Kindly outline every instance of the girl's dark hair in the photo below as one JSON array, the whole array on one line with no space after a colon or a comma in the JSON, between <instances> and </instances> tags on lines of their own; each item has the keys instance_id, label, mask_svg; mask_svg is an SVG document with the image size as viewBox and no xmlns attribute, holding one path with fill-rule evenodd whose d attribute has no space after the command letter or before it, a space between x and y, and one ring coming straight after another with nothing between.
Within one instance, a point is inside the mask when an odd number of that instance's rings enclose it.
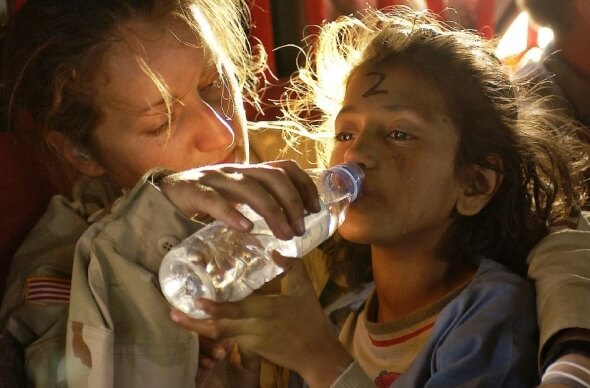
<instances>
[{"instance_id":1,"label":"girl's dark hair","mask_svg":"<svg viewBox=\"0 0 590 388\"><path fill-rule=\"evenodd\" d=\"M427 13L413 11L407 8L395 8L387 12L367 11L361 20L345 17L324 26L312 49L308 67L293 82L299 98L286 101L288 118L296 120L302 117L301 112L310 112L319 109L323 115L321 120L307 123L310 134L333 133L333 121L341 106L347 80L352 71L359 66L403 67L433 85L442 96L450 117L461 133L455 163L456 175L464 180L468 166L477 165L499 171L503 178L501 185L485 208L479 214L469 217L455 214L455 221L438 248L442 256L450 260L463 260L479 256L493 258L521 274L525 271L527 254L536 242L546 234L550 224L567 223L569 217L584 203L586 195L582 171L588 167L589 145L576 139L583 133L576 123L556 112L547 109L541 98L514 81L509 69L494 56L491 44L474 33L453 29L439 22ZM340 242L341 252L331 257L341 267L346 260L359 260L359 250ZM347 275L353 286L359 274L351 273ZM357 265L349 265L351 271L364 271ZM329 154L330 144L324 144L325 150Z\"/></svg>"},{"instance_id":2,"label":"girl's dark hair","mask_svg":"<svg viewBox=\"0 0 590 388\"><path fill-rule=\"evenodd\" d=\"M249 20L248 8L243 0L28 0L2 31L1 38L2 46L0 68L0 81L4 126L17 132L32 152L41 153L40 157L50 164L57 161L45 143L43 134L47 131L58 131L63 133L75 144L92 151L92 132L103 116L95 101L94 78L101 65L102 57L114 41L122 39L117 30L125 23L133 19L152 19L156 22L166 15L172 15L184 21L194 29L196 34L203 36L203 23L199 21L194 10L198 9L202 17L207 20L206 33L213 34L220 52L227 60L225 64L217 63L218 67L224 66L235 74L239 88L252 100L256 101L257 75L264 67L264 53L254 59L245 36L245 28ZM60 175L64 173L66 165L61 163L57 166ZM153 82L158 82L157 75L152 74Z\"/></svg>"}]
</instances>

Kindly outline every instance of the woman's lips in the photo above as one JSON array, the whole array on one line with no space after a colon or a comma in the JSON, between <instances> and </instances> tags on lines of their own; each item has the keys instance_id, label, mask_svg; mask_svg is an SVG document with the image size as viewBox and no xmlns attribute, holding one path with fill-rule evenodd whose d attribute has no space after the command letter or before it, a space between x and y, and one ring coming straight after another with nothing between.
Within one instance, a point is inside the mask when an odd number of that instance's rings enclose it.
<instances>
[{"instance_id":1,"label":"woman's lips","mask_svg":"<svg viewBox=\"0 0 590 388\"><path fill-rule=\"evenodd\" d=\"M219 161L213 164L221 164L236 163L236 155L235 150L232 150L226 157Z\"/></svg>"}]
</instances>

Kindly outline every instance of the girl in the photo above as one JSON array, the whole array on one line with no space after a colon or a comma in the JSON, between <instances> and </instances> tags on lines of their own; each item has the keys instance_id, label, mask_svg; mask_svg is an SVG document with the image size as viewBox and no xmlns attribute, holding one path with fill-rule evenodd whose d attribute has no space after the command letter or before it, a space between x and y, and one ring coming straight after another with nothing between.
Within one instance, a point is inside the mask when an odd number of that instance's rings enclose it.
<instances>
[{"instance_id":1,"label":"girl","mask_svg":"<svg viewBox=\"0 0 590 388\"><path fill-rule=\"evenodd\" d=\"M578 127L558 115L538 109L540 101L528 98L493 54L492 48L476 34L448 29L425 14L399 9L389 14L369 10L363 19L343 18L322 28L309 69L302 70L295 86L299 99L290 101L295 114L319 108L324 115L316 130L334 132L330 162L356 161L364 167L366 178L361 197L351 205L338 233L346 240L371 247L369 257L361 257L346 244L333 256L332 270L348 279L350 287L363 266L370 266L375 287L362 307L348 316L337 340L331 335L306 277L298 264L287 276L282 297L252 296L241 302L217 304L207 300L199 301L213 319L197 321L174 311L173 318L203 335L221 339L229 338L271 360L299 373L311 387L338 386L463 387L532 386L537 383L536 363L537 333L534 295L531 284L516 274L524 275L527 253L548 231L548 224L567 223L584 201L582 170L587 167L588 146L575 140Z\"/></svg>"},{"instance_id":2,"label":"girl","mask_svg":"<svg viewBox=\"0 0 590 388\"><path fill-rule=\"evenodd\" d=\"M247 21L246 4L239 0L67 1L30 0L9 24L3 35L2 88L9 124L34 147L31 155L47 150L45 163L54 165L60 176L81 177L73 190L73 198L56 196L14 258L1 313L3 327L2 342L24 350L24 379L30 386L175 386L194 386L199 350L197 338L168 319L168 307L156 283L159 261L171 246L202 226L192 217L218 216L238 228L248 229L251 223L232 208L234 202L249 202L266 216L276 234L286 239L302 232L303 209L314 211L317 193L310 179L294 163L284 162L251 167L238 165L248 160L248 143L241 93L254 97L256 75L263 63L251 56L243 28ZM193 171L189 169L220 163L227 165ZM161 169L189 172L172 176ZM23 125L23 115L33 125Z\"/></svg>"}]
</instances>

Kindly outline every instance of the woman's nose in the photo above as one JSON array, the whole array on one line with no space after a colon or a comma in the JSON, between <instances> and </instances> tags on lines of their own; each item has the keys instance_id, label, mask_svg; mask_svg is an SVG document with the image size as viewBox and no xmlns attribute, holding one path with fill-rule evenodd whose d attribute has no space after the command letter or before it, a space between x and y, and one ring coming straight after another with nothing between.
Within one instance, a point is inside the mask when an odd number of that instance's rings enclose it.
<instances>
[{"instance_id":1,"label":"woman's nose","mask_svg":"<svg viewBox=\"0 0 590 388\"><path fill-rule=\"evenodd\" d=\"M229 148L235 143L235 132L228 122L230 119L221 114L203 100L199 105L200 114L196 115L194 120L189 124L195 127L198 134L196 136L196 146L200 151L205 152Z\"/></svg>"}]
</instances>

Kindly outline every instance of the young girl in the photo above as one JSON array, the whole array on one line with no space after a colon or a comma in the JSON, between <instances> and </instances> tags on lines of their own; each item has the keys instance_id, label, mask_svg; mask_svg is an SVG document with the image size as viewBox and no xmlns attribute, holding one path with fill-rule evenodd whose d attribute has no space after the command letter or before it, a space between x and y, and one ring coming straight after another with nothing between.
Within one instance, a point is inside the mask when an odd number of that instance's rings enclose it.
<instances>
[{"instance_id":1,"label":"young girl","mask_svg":"<svg viewBox=\"0 0 590 388\"><path fill-rule=\"evenodd\" d=\"M168 317L168 307L157 285L158 264L169 248L201 226L192 216L218 216L236 227L247 229L251 223L233 209L233 202L247 202L264 213L276 234L286 239L302 232L303 208L314 211L317 193L311 181L294 163L286 162L256 166L240 166L248 160L248 143L241 92L253 92L257 73L262 64L252 58L243 29L247 22L246 4L239 0L69 1L28 1L3 32L2 91L10 126L32 145L32 155L49 150L44 161L53 165L60 176L80 177L71 198L56 196L14 258L1 313L3 327L2 348L23 348L26 385L34 386L112 386L131 387L194 386L200 348L196 336L174 324ZM189 172L171 176L161 169ZM3 377L18 370L19 366L2 371ZM195 170L189 169L220 163L226 165Z\"/></svg>"},{"instance_id":2,"label":"young girl","mask_svg":"<svg viewBox=\"0 0 590 388\"><path fill-rule=\"evenodd\" d=\"M352 280L364 266L371 266L374 289L362 307L349 315L339 335L340 343L331 335L304 272L297 265L287 277L282 297L252 296L241 302L217 304L204 299L199 302L214 319L197 321L173 311L173 318L202 334L219 339L230 338L265 357L299 373L310 386L367 387L371 386L430 387L531 387L537 383L537 331L533 285L516 274L524 275L528 251L548 232L548 224L566 223L584 201L581 171L587 166L589 147L574 140L577 127L560 116L538 109L539 101L525 98L525 90L516 85L486 42L472 33L450 30L425 14L399 9L389 14L369 10L363 19L342 18L325 26L317 41L315 55L310 62L316 67L302 71L296 86L301 99L292 101L297 111L319 108L325 116L317 129L334 131L330 163L353 161L362 164L366 176L361 197L351 205L339 232L348 242L370 245L370 257L359 257L345 244L332 262L333 270Z\"/></svg>"}]
</instances>

